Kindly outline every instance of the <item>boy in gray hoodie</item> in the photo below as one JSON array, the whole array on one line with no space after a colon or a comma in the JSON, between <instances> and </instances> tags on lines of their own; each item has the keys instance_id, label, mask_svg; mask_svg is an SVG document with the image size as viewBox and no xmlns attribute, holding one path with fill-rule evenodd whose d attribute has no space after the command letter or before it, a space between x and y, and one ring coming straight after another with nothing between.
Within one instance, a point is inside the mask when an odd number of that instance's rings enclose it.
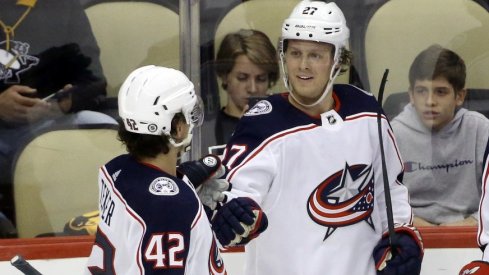
<instances>
[{"instance_id":1,"label":"boy in gray hoodie","mask_svg":"<svg viewBox=\"0 0 489 275\"><path fill-rule=\"evenodd\" d=\"M461 107L466 95L465 83L466 69L464 61L454 52L437 45L432 45L420 53L412 63L409 73L409 90L410 102L399 115L394 118L391 123L395 133L404 163L404 183L408 188L415 217L414 226L447 225L478 225L478 206L481 194L481 186L484 150L489 140L489 120L481 114Z\"/></svg>"}]
</instances>

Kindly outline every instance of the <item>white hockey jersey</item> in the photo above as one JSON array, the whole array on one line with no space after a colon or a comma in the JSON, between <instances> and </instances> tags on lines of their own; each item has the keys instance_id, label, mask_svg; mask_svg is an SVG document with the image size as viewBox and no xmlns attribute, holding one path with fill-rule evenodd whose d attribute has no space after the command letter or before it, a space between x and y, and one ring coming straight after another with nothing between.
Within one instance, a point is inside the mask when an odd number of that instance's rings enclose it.
<instances>
[{"instance_id":1,"label":"white hockey jersey","mask_svg":"<svg viewBox=\"0 0 489 275\"><path fill-rule=\"evenodd\" d=\"M192 185L155 167L140 163L128 155L121 155L100 168L99 179L99 207L101 220L99 224L94 245L87 265L86 274L180 274L193 275L226 274L208 219Z\"/></svg>"},{"instance_id":2,"label":"white hockey jersey","mask_svg":"<svg viewBox=\"0 0 489 275\"><path fill-rule=\"evenodd\" d=\"M388 228L384 192L377 120L379 105L371 94L349 85L334 85L335 108L316 117L311 117L296 108L288 102L287 94L273 95L266 100L260 101L246 113L239 123L224 153L224 164L230 169L226 177L233 185L230 196L248 196L257 201L268 216L268 229L246 246L246 275L278 274L283 275L298 275L351 274L376 275L372 251ZM402 161L391 129L386 118L382 115L383 144L385 155L395 223L412 223L412 212L408 202L408 191L402 184Z\"/></svg>"},{"instance_id":3,"label":"white hockey jersey","mask_svg":"<svg viewBox=\"0 0 489 275\"><path fill-rule=\"evenodd\" d=\"M479 245L484 251L482 260L489 262L489 249L486 247L489 243L489 142L484 153L484 167L482 177L482 194L479 209L479 215L478 236L477 240Z\"/></svg>"}]
</instances>

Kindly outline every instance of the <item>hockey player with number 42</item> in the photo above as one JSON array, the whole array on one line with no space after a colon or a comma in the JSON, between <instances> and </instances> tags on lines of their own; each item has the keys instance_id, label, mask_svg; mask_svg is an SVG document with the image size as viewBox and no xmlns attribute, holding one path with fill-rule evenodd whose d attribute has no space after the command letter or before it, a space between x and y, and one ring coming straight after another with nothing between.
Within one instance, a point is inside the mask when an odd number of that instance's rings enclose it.
<instances>
[{"instance_id":1,"label":"hockey player with number 42","mask_svg":"<svg viewBox=\"0 0 489 275\"><path fill-rule=\"evenodd\" d=\"M177 172L176 164L179 156L190 145L193 128L201 124L203 117L201 102L195 93L193 85L182 72L172 69L154 66L144 66L132 72L121 86L118 97L119 114L122 120L119 130L119 138L125 145L129 153L116 157L100 168L99 177L99 201L100 221L85 273L90 274L151 274L192 275L227 274L212 232L210 224L196 190L208 190L205 185L221 165L219 157L209 156L197 161L187 162L181 167L184 176ZM222 200L216 195L215 201ZM211 191L220 189L213 187ZM207 192L211 197L213 192Z\"/></svg>"},{"instance_id":2,"label":"hockey player with number 42","mask_svg":"<svg viewBox=\"0 0 489 275\"><path fill-rule=\"evenodd\" d=\"M267 274L294 275L354 274L369 275L380 274L415 275L420 273L423 251L421 238L418 231L412 225L412 210L409 204L408 192L402 181L403 165L392 130L380 106L372 94L351 85L332 84L336 77L349 63L351 54L348 50L349 31L343 13L334 2L312 1L300 1L283 24L279 52L288 93L273 95L257 103L242 117L225 149L223 162L228 170L226 178L233 187L227 194L229 202L223 205L220 210L237 198L247 198L257 204L268 217L268 228L246 246L246 275L263 275ZM228 230L242 230L219 210L212 221L214 231L221 244L233 246L235 242ZM390 243L383 178L382 157L378 129L377 114L381 114L381 128L389 190L391 196L394 239Z\"/></svg>"}]
</instances>

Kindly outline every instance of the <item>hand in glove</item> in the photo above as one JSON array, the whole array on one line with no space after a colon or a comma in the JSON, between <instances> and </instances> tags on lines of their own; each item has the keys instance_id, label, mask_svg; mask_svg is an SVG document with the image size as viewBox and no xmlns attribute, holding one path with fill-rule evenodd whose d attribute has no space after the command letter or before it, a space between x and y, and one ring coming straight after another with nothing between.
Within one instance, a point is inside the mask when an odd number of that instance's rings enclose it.
<instances>
[{"instance_id":1,"label":"hand in glove","mask_svg":"<svg viewBox=\"0 0 489 275\"><path fill-rule=\"evenodd\" d=\"M190 161L180 164L177 169L180 173L186 176L196 189L197 192L200 199L203 204L213 210L217 207L217 203L225 201L225 196L222 192L230 190L230 185L228 181L224 179L218 179L225 174L225 168L221 163L220 158L214 155L208 155L196 161Z\"/></svg>"},{"instance_id":2,"label":"hand in glove","mask_svg":"<svg viewBox=\"0 0 489 275\"><path fill-rule=\"evenodd\" d=\"M395 226L395 237L392 241L392 245L389 241L389 236L387 232L374 249L373 256L376 264L377 274L380 275L415 275L420 274L423 255L423 245L421 237L417 229L409 225L403 224Z\"/></svg>"},{"instance_id":3,"label":"hand in glove","mask_svg":"<svg viewBox=\"0 0 489 275\"><path fill-rule=\"evenodd\" d=\"M239 197L231 200L218 209L212 221L212 228L217 238L222 246L239 246L247 244L251 240L255 238L267 229L268 223L267 217L256 202L250 198L244 197Z\"/></svg>"}]
</instances>

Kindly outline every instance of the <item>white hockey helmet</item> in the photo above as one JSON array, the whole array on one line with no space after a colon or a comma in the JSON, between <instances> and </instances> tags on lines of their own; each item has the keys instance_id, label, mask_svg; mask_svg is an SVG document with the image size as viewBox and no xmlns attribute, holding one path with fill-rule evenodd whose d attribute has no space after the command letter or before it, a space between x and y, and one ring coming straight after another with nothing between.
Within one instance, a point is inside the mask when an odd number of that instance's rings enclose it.
<instances>
[{"instance_id":1,"label":"white hockey helmet","mask_svg":"<svg viewBox=\"0 0 489 275\"><path fill-rule=\"evenodd\" d=\"M200 126L203 120L203 115L202 102L195 93L193 83L181 72L174 69L156 66L152 65L148 65L137 69L130 73L119 90L118 101L119 115L122 119L126 130L132 132L141 134L158 135L164 134L170 138L170 142L175 146L188 145L191 140L193 127ZM186 139L180 143L176 143L171 137L171 122L175 115L181 112L185 116L186 123L190 125L189 133Z\"/></svg>"},{"instance_id":2,"label":"white hockey helmet","mask_svg":"<svg viewBox=\"0 0 489 275\"><path fill-rule=\"evenodd\" d=\"M348 48L349 32L343 12L339 8L334 2L326 3L322 1L303 0L295 7L287 19L285 19L282 28L282 33L280 41L280 50L282 55L284 50L283 41L290 39L314 41L332 44L335 48L335 52L334 57L335 63L339 62L342 48Z\"/></svg>"},{"instance_id":3,"label":"white hockey helmet","mask_svg":"<svg viewBox=\"0 0 489 275\"><path fill-rule=\"evenodd\" d=\"M292 97L300 104L307 107L313 106L321 102L330 91L334 81L340 72L341 66L339 66L343 49L348 49L349 45L349 30L346 24L346 20L343 13L334 2L303 0L295 6L289 17L284 20L279 46L279 55L282 67L282 71L285 87L289 90ZM334 61L328 82L321 97L314 104L305 104L299 101L294 95L289 86L288 78L288 74L285 68L284 60L286 43L288 39L293 40L303 40L326 43L330 44L334 46Z\"/></svg>"}]
</instances>

